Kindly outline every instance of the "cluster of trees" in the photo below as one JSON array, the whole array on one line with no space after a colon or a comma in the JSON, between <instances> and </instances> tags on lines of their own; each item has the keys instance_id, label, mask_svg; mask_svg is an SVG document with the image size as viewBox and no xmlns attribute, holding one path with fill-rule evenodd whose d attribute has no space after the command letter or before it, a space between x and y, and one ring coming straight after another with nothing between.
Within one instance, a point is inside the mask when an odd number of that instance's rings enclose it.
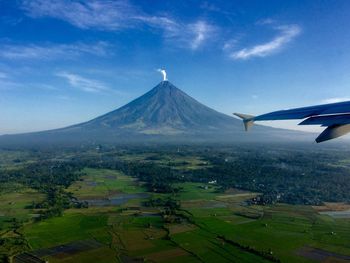
<instances>
[{"instance_id":1,"label":"cluster of trees","mask_svg":"<svg viewBox=\"0 0 350 263\"><path fill-rule=\"evenodd\" d=\"M222 192L231 187L262 193L261 197L256 201L260 204L268 204L278 202L283 202L293 204L305 204L318 205L326 201L331 202L350 202L350 166L345 163L350 154L347 150L336 148L321 148L316 150L300 146L293 146L273 145L268 147L264 146L239 146L222 148L208 147L182 147L180 152L177 148L148 149L149 152L158 153L150 159L158 160L170 155L179 157L188 156L199 156L210 165L201 169L182 170L177 167L173 166L171 162L160 165L155 162L125 161L110 154L106 156L102 155L100 164L104 166L107 162L111 168L118 169L145 182L151 191L168 192L176 192L182 190L173 186L173 183L189 181L206 183L212 181L216 181ZM128 152L138 152L134 148ZM141 151L147 152L146 148Z\"/></svg>"},{"instance_id":2,"label":"cluster of trees","mask_svg":"<svg viewBox=\"0 0 350 263\"><path fill-rule=\"evenodd\" d=\"M263 204L278 202L284 202L294 204L319 204L325 201L350 201L350 166L339 163L350 153L344 150L338 150L322 149L315 151L304 148L297 148L265 145L264 147L250 146L214 147L186 146L178 147L164 146L155 148L139 147L133 148L101 147L97 150L87 149L82 150L70 149L69 155L63 150L56 152L52 150L46 154L52 157L60 156L60 161L45 161L43 158L18 170L2 172L0 176L0 187L5 182L16 181L45 193L48 199L40 205L48 211L44 217L61 214L64 209L72 205L86 206L77 202L71 202L74 198L63 190L81 177L81 169L85 167L114 169L119 170L144 182L149 191L163 193L176 193L182 190L174 183L190 181L206 183L215 180L222 192L231 187L263 193L259 200L253 201ZM159 160L172 160L168 156L177 157L192 156L201 158L210 166L203 166L198 169L182 169L171 162L159 162ZM123 158L126 154L130 156L135 155L139 156L145 153L153 153L141 161L136 158Z\"/></svg>"},{"instance_id":3,"label":"cluster of trees","mask_svg":"<svg viewBox=\"0 0 350 263\"><path fill-rule=\"evenodd\" d=\"M181 206L180 201L171 196L169 196L165 198L150 198L146 201L144 203L145 206L152 207L156 207L161 208L161 214L163 218L164 222L169 223L175 223L173 222L179 223L183 222L184 218L182 214L178 212Z\"/></svg>"},{"instance_id":4,"label":"cluster of trees","mask_svg":"<svg viewBox=\"0 0 350 263\"><path fill-rule=\"evenodd\" d=\"M75 199L71 194L64 190L66 188L73 182L80 178L81 174L80 170L83 168L78 162L64 162L42 161L38 161L38 162L30 164L18 170L11 170L1 173L0 180L0 185L5 185L11 182L16 182L39 191L40 192L45 194L46 198L42 201L38 203L34 202L27 208L41 209L40 216L37 220L45 219L50 217L62 215L64 209L74 206L80 206L79 202L73 202Z\"/></svg>"},{"instance_id":5,"label":"cluster of trees","mask_svg":"<svg viewBox=\"0 0 350 263\"><path fill-rule=\"evenodd\" d=\"M120 170L126 174L133 176L146 183L149 191L167 193L176 193L182 189L175 187L173 183L189 181L206 183L214 180L222 191L232 187L262 193L261 198L253 201L262 204L268 204L278 202L283 202L293 204L307 204L318 205L325 201L334 202L350 202L350 166L341 165L341 160L345 160L350 153L344 150L334 149L320 149L316 151L310 149L278 145L278 146L251 147L238 146L224 148L187 146L180 149L172 147L152 148L139 148L115 151L111 150L101 153L97 162L94 156L79 159L84 162L86 166L97 168L107 168ZM201 167L201 169L181 169L170 162L152 162L168 158L170 156L180 157L187 156L199 156L210 165ZM130 155L134 154L139 155L145 153L153 153L152 157L148 157L143 161L133 161L131 157L126 161L120 157L124 154Z\"/></svg>"},{"instance_id":6,"label":"cluster of trees","mask_svg":"<svg viewBox=\"0 0 350 263\"><path fill-rule=\"evenodd\" d=\"M230 244L243 250L261 257L271 262L281 262L278 258L274 257L273 254L272 250L270 249L267 251L262 251L256 250L256 249L249 246L246 246L232 240L228 239L227 239L223 236L217 236L221 239Z\"/></svg>"},{"instance_id":7,"label":"cluster of trees","mask_svg":"<svg viewBox=\"0 0 350 263\"><path fill-rule=\"evenodd\" d=\"M179 187L175 187L173 183L184 181L180 174L181 172L168 166L162 166L152 162L128 161L124 161L124 160L106 156L102 156L98 163L92 159L85 159L85 165L92 168L102 168L113 169L121 171L127 175L135 177L144 182L149 192L166 193L177 193L180 189Z\"/></svg>"},{"instance_id":8,"label":"cluster of trees","mask_svg":"<svg viewBox=\"0 0 350 263\"><path fill-rule=\"evenodd\" d=\"M177 211L176 210L180 209L181 205L180 206L180 201L172 197L169 196L165 198L156 198L152 197L145 201L144 204L147 207L163 207L170 212L165 214L173 214Z\"/></svg>"},{"instance_id":9,"label":"cluster of trees","mask_svg":"<svg viewBox=\"0 0 350 263\"><path fill-rule=\"evenodd\" d=\"M345 165L340 165L340 160L344 159L344 155L324 152L297 151L293 150L283 149L276 150L272 152L265 152L258 149L250 150L246 152L220 153L212 153L204 157L212 164L209 169L191 171L187 178L194 181L205 181L216 180L223 190L233 187L263 193L258 202L262 204L278 202L283 202L293 204L307 204L318 205L325 201L332 202L346 202L350 201L350 168Z\"/></svg>"}]
</instances>

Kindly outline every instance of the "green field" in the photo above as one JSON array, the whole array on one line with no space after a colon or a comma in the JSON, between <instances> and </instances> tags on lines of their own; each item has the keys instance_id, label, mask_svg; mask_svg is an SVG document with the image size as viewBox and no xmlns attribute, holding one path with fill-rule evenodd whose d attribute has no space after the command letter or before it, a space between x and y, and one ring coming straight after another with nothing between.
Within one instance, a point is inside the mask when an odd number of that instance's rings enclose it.
<instances>
[{"instance_id":1,"label":"green field","mask_svg":"<svg viewBox=\"0 0 350 263\"><path fill-rule=\"evenodd\" d=\"M87 168L83 170L86 175L81 178L81 180L74 183L67 189L68 192L72 192L75 196L82 199L91 197L96 198L100 198L107 197L114 194L122 193L126 193L128 194L144 192L145 190L141 183L140 183L133 178L125 175L118 171L103 169L95 169Z\"/></svg>"},{"instance_id":2,"label":"green field","mask_svg":"<svg viewBox=\"0 0 350 263\"><path fill-rule=\"evenodd\" d=\"M36 210L27 208L34 202L37 202L44 199L44 196L40 193L33 189L28 188L21 185L15 184L10 184L6 187L7 189L0 194L0 227L6 227L3 225L8 225L8 220L15 218L20 222L25 221L35 216Z\"/></svg>"},{"instance_id":3,"label":"green field","mask_svg":"<svg viewBox=\"0 0 350 263\"><path fill-rule=\"evenodd\" d=\"M78 213L67 213L61 217L56 217L39 223L27 225L24 229L24 233L32 249L35 250L41 248L49 248L69 243L70 242L80 240L94 239L104 245L100 248L78 254L78 256L65 256L63 262L96 262L95 260L102 262L107 262L112 259L116 259L116 252L108 247L111 242L111 237L107 223L108 217L102 214L91 215ZM44 257L51 262L61 262L59 257Z\"/></svg>"},{"instance_id":4,"label":"green field","mask_svg":"<svg viewBox=\"0 0 350 263\"><path fill-rule=\"evenodd\" d=\"M88 215L77 213L67 213L61 217L56 217L34 224L27 225L24 229L24 233L31 247L34 249L51 247L76 240L80 240L92 238L107 244L110 242L110 236L108 235L107 222L108 217L102 214L94 215Z\"/></svg>"},{"instance_id":5,"label":"green field","mask_svg":"<svg viewBox=\"0 0 350 263\"><path fill-rule=\"evenodd\" d=\"M229 188L226 192L219 192L216 184L186 182L174 184L181 190L175 194L149 194L156 198L173 198L179 201L180 208L172 215L164 215L164 207L145 207L142 200L134 199L120 206L108 206L81 208L72 208L65 210L63 216L50 218L39 222L30 221L31 216L35 211L26 208L31 202L40 200L44 197L35 190L17 186L9 187L7 194L0 194L0 205L2 228L12 225L4 219L15 218L24 222L19 231L26 243L20 248L34 253L37 249L52 248L86 240L93 240L100 244L98 248L73 253L57 254L42 257L52 262L129 262L133 260L142 260L148 262L266 262L277 259L283 262L316 262L311 259L303 256L301 252L304 248L312 247L343 255L350 255L350 219L336 219L326 215L321 215L311 206L301 206L281 204L265 206L248 206L244 201L258 194ZM65 190L79 199L96 198L106 198L120 194L144 193L146 189L142 182L115 170L84 168L82 177ZM12 233L2 231L3 238Z\"/></svg>"}]
</instances>

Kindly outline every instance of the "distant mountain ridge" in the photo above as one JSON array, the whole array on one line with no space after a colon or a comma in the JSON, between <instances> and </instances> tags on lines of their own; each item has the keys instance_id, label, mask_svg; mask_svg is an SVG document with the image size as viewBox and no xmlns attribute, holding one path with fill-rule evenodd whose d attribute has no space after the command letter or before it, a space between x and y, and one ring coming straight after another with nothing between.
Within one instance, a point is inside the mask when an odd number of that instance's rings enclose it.
<instances>
[{"instance_id":1,"label":"distant mountain ridge","mask_svg":"<svg viewBox=\"0 0 350 263\"><path fill-rule=\"evenodd\" d=\"M241 121L207 107L188 95L168 81L162 81L155 87L148 92L127 104L113 111L86 122L64 128L40 132L15 135L0 136L0 143L5 141L48 142L107 142L160 141L198 141L202 140L206 141L210 140L226 141L273 140L278 138L287 136L291 134L300 135L301 133L256 125L251 133L245 133Z\"/></svg>"}]
</instances>

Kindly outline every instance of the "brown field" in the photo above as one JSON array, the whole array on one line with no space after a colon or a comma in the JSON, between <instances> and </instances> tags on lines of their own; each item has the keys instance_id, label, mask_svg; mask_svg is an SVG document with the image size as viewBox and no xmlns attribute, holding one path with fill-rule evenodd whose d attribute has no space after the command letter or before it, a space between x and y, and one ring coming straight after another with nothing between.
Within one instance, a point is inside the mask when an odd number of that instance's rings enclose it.
<instances>
[{"instance_id":1,"label":"brown field","mask_svg":"<svg viewBox=\"0 0 350 263\"><path fill-rule=\"evenodd\" d=\"M241 194L248 193L250 192L242 190L235 188L230 188L226 190L225 193L225 194L232 195Z\"/></svg>"},{"instance_id":2,"label":"brown field","mask_svg":"<svg viewBox=\"0 0 350 263\"><path fill-rule=\"evenodd\" d=\"M324 205L320 206L312 206L315 210L319 212L328 211L342 211L349 210L350 208L350 204L348 203L341 202L337 203L333 203L327 202L328 203L324 203Z\"/></svg>"}]
</instances>

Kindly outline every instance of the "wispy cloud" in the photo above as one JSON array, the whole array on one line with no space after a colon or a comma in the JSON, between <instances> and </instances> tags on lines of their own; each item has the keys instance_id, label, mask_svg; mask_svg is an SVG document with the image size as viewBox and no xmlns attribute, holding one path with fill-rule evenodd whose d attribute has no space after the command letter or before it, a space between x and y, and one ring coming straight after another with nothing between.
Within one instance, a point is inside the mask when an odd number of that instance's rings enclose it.
<instances>
[{"instance_id":1,"label":"wispy cloud","mask_svg":"<svg viewBox=\"0 0 350 263\"><path fill-rule=\"evenodd\" d=\"M257 25L268 25L275 24L276 22L274 19L270 18L264 18L266 19L262 19L256 22Z\"/></svg>"},{"instance_id":2,"label":"wispy cloud","mask_svg":"<svg viewBox=\"0 0 350 263\"><path fill-rule=\"evenodd\" d=\"M173 25L166 28L165 33L165 37L168 43L176 43L178 47L187 48L193 50L197 50L202 47L206 44L214 39L218 31L218 28L204 20L199 20L195 22L188 24L183 24L177 23Z\"/></svg>"},{"instance_id":3,"label":"wispy cloud","mask_svg":"<svg viewBox=\"0 0 350 263\"><path fill-rule=\"evenodd\" d=\"M21 6L27 15L33 18L38 18L49 17L59 19L69 23L74 26L83 29L87 29L107 31L112 31L123 30L129 28L141 28L140 25L147 26L156 29L160 29L163 33L164 38L181 47L196 50L205 43L205 41L213 37L215 27L203 20L198 20L191 23L183 23L175 19L168 15L157 15L147 14L132 4L125 0L105 0L101 1L93 0L88 1L66 0L54 0L50 1L44 0L23 0Z\"/></svg>"},{"instance_id":4,"label":"wispy cloud","mask_svg":"<svg viewBox=\"0 0 350 263\"><path fill-rule=\"evenodd\" d=\"M58 58L63 59L69 59L85 54L103 56L108 53L109 44L105 42L99 42L91 44L80 43L70 44L48 44L40 45L30 44L26 45L10 44L0 44L0 57L7 59L54 59Z\"/></svg>"},{"instance_id":5,"label":"wispy cloud","mask_svg":"<svg viewBox=\"0 0 350 263\"><path fill-rule=\"evenodd\" d=\"M285 25L281 26L275 26L274 29L280 32L275 38L265 43L256 45L251 47L240 49L241 50L231 52L230 55L231 58L237 60L245 60L254 57L265 57L274 53L280 50L287 44L290 42L297 36L301 33L301 28L297 25Z\"/></svg>"},{"instance_id":6,"label":"wispy cloud","mask_svg":"<svg viewBox=\"0 0 350 263\"><path fill-rule=\"evenodd\" d=\"M227 9L219 7L211 2L205 1L201 3L200 8L209 12L213 12L222 14L227 16L231 16L235 14L236 13L227 10Z\"/></svg>"},{"instance_id":7,"label":"wispy cloud","mask_svg":"<svg viewBox=\"0 0 350 263\"><path fill-rule=\"evenodd\" d=\"M130 23L126 24L125 21L132 22L135 10L127 1L114 1L108 0L102 1L92 0L88 1L54 0L50 1L44 0L23 0L21 6L28 16L35 18L50 17L59 19L67 22L77 27L84 29L112 30L116 30L130 26Z\"/></svg>"},{"instance_id":8,"label":"wispy cloud","mask_svg":"<svg viewBox=\"0 0 350 263\"><path fill-rule=\"evenodd\" d=\"M330 98L322 100L321 103L327 104L330 103L334 103L346 101L350 101L350 97L337 97L333 98Z\"/></svg>"},{"instance_id":9,"label":"wispy cloud","mask_svg":"<svg viewBox=\"0 0 350 263\"><path fill-rule=\"evenodd\" d=\"M226 51L230 51L237 47L238 43L239 43L239 39L237 38L233 38L235 39L231 39L225 42L223 46L223 50Z\"/></svg>"},{"instance_id":10,"label":"wispy cloud","mask_svg":"<svg viewBox=\"0 0 350 263\"><path fill-rule=\"evenodd\" d=\"M132 18L140 24L140 23L146 25L150 27L161 29L165 32L169 34L173 33L177 33L181 27L179 23L169 16L159 15L161 16L155 16L149 15L142 13L139 14L132 17Z\"/></svg>"},{"instance_id":11,"label":"wispy cloud","mask_svg":"<svg viewBox=\"0 0 350 263\"><path fill-rule=\"evenodd\" d=\"M128 29L135 29L139 30L146 27L152 28L155 32L160 31L167 45L193 50L197 50L211 41L218 41L217 37L221 31L219 27L214 25L206 19L198 19L184 23L183 21L177 19L166 13L158 14L153 14L145 12L135 5L126 0L91 0L87 1L73 0L21 0L21 7L28 16L34 18L41 18L48 17L61 20L81 29L85 30L116 31ZM269 19L257 21L257 25L262 25L271 27L279 32L277 36L268 42L237 50L232 41L226 41L224 49L232 59L247 59L253 57L263 57L274 53L281 49L301 32L300 26L294 25L290 25L278 26L275 20ZM212 12L218 12L222 13L226 11L205 0L199 8Z\"/></svg>"},{"instance_id":12,"label":"wispy cloud","mask_svg":"<svg viewBox=\"0 0 350 263\"><path fill-rule=\"evenodd\" d=\"M0 90L11 90L21 88L23 87L22 84L16 82L10 79L4 78L0 78Z\"/></svg>"},{"instance_id":13,"label":"wispy cloud","mask_svg":"<svg viewBox=\"0 0 350 263\"><path fill-rule=\"evenodd\" d=\"M65 72L60 72L56 74L56 76L64 78L70 85L72 87L82 90L82 91L95 93L110 90L109 87L100 81L88 78L76 74Z\"/></svg>"},{"instance_id":14,"label":"wispy cloud","mask_svg":"<svg viewBox=\"0 0 350 263\"><path fill-rule=\"evenodd\" d=\"M201 3L200 8L208 11L215 12L220 12L221 10L222 9L212 3L208 2L209 1L205 1Z\"/></svg>"},{"instance_id":15,"label":"wispy cloud","mask_svg":"<svg viewBox=\"0 0 350 263\"><path fill-rule=\"evenodd\" d=\"M195 50L199 48L205 41L209 41L207 40L212 37L216 30L217 29L213 26L204 21L196 21L198 22L188 25L189 34L192 34L192 41L190 42L190 46L192 50Z\"/></svg>"},{"instance_id":16,"label":"wispy cloud","mask_svg":"<svg viewBox=\"0 0 350 263\"><path fill-rule=\"evenodd\" d=\"M19 80L14 76L10 74L4 72L0 72L0 89L3 90L29 90L38 89L42 90L51 91L58 90L57 88L51 85L40 83L32 83L27 81L23 81Z\"/></svg>"},{"instance_id":17,"label":"wispy cloud","mask_svg":"<svg viewBox=\"0 0 350 263\"><path fill-rule=\"evenodd\" d=\"M13 79L10 75L11 74L1 71L0 72L0 90L10 90L17 89L22 87L22 84L14 80Z\"/></svg>"},{"instance_id":18,"label":"wispy cloud","mask_svg":"<svg viewBox=\"0 0 350 263\"><path fill-rule=\"evenodd\" d=\"M20 90L24 91L39 90L51 92L54 91L60 91L57 87L53 85L44 83L23 81L24 80L18 80L12 76L4 72L0 72L0 90ZM101 82L93 79L83 77L79 75L66 72L60 72L55 75L64 79L68 82L70 86L88 92L95 92L109 91L114 92L119 94L118 91L111 90L108 86Z\"/></svg>"},{"instance_id":19,"label":"wispy cloud","mask_svg":"<svg viewBox=\"0 0 350 263\"><path fill-rule=\"evenodd\" d=\"M8 16L2 16L1 18L0 16L0 21L5 24L12 26L16 26L17 25L23 21L23 18L14 17Z\"/></svg>"}]
</instances>

